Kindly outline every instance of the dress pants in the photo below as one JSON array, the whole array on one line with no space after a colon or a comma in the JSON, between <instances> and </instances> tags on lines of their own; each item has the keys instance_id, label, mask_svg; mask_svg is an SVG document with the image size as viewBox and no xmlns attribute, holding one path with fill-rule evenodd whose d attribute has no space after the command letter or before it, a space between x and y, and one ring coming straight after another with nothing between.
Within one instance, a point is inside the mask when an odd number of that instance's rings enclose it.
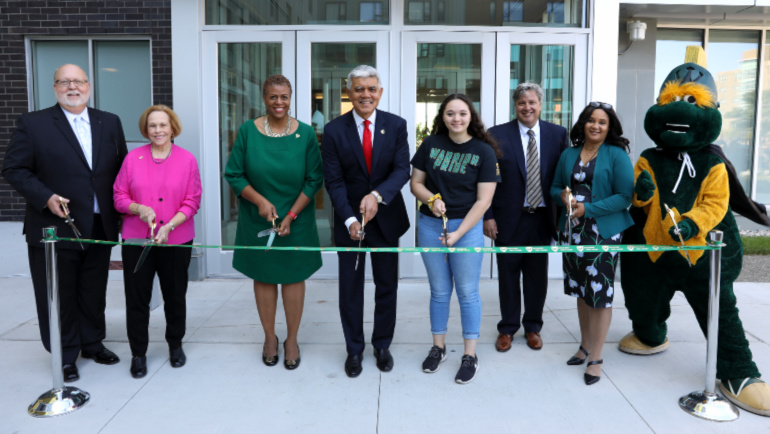
<instances>
[{"instance_id":1,"label":"dress pants","mask_svg":"<svg viewBox=\"0 0 770 434\"><path fill-rule=\"evenodd\" d=\"M525 332L540 332L543 324L542 315L547 292L548 254L517 254L497 253L497 259L501 318L497 327L499 332L514 335L523 324ZM522 212L518 225L511 239L506 243L495 242L496 246L518 246L549 245L551 240L548 217L545 208L541 207L534 213ZM524 315L521 319L521 303L522 291L520 279L523 275ZM505 224L505 221L497 221L498 225Z\"/></svg>"},{"instance_id":2,"label":"dress pants","mask_svg":"<svg viewBox=\"0 0 770 434\"><path fill-rule=\"evenodd\" d=\"M355 268L357 252L338 252L339 292L339 305L341 321L346 341L347 353L351 355L361 354L365 347L365 341L363 328L364 294L364 273L366 261L366 253L360 253L358 269ZM375 286L374 301L375 299L374 324L371 343L374 347L380 349L389 348L393 337L396 321L398 277L398 253L371 253L373 279ZM361 247L397 247L393 243L389 243L383 236L375 219L366 224L364 241Z\"/></svg>"},{"instance_id":3,"label":"dress pants","mask_svg":"<svg viewBox=\"0 0 770 434\"><path fill-rule=\"evenodd\" d=\"M102 349L106 331L105 318L106 295L111 245L83 244L84 251L77 244L75 249L56 249L59 297L60 325L63 364L74 364L81 350L93 353ZM49 304L46 269L45 248L28 245L28 256L35 296L41 339L46 350L50 352ZM96 213L94 218L92 239L106 239L100 215Z\"/></svg>"},{"instance_id":4,"label":"dress pants","mask_svg":"<svg viewBox=\"0 0 770 434\"><path fill-rule=\"evenodd\" d=\"M186 295L188 284L188 272L192 249L187 247L153 247L138 271L133 272L144 247L136 246L122 246L123 269L125 290L127 331L132 356L142 356L146 354L149 340L150 305L154 275L157 273L164 302L164 310L166 321L165 338L170 348L180 347L185 333L186 323ZM185 244L192 244L192 240Z\"/></svg>"}]
</instances>

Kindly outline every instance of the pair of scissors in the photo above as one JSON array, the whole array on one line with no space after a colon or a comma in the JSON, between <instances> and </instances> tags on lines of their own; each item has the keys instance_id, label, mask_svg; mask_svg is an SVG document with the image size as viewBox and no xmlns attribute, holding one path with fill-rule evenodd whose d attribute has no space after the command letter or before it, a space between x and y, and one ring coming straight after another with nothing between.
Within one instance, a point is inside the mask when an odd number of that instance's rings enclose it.
<instances>
[{"instance_id":1,"label":"pair of scissors","mask_svg":"<svg viewBox=\"0 0 770 434\"><path fill-rule=\"evenodd\" d=\"M678 235L681 245L685 248L685 243L682 236L677 222L675 218L675 214L671 208L667 204L663 203L666 211L673 223L675 229L674 232ZM689 254L687 250L684 250L687 260L688 264L692 269L692 263Z\"/></svg>"},{"instance_id":2,"label":"pair of scissors","mask_svg":"<svg viewBox=\"0 0 770 434\"><path fill-rule=\"evenodd\" d=\"M154 238L154 234L156 226L156 222L154 220L151 224L149 237L144 242L144 246L142 252L136 265L133 272L137 273L145 261L146 257L147 257L152 246L156 244Z\"/></svg>"},{"instance_id":3,"label":"pair of scissors","mask_svg":"<svg viewBox=\"0 0 770 434\"><path fill-rule=\"evenodd\" d=\"M84 247L80 241L81 237L81 233L75 225L74 223L74 219L72 218L67 205L63 200L63 199L60 195L58 198L61 206L65 215L65 222L69 225L78 241L82 250L84 250Z\"/></svg>"},{"instance_id":4,"label":"pair of scissors","mask_svg":"<svg viewBox=\"0 0 770 434\"><path fill-rule=\"evenodd\" d=\"M568 233L568 245L571 245L572 241L572 234L573 228L579 223L578 219L574 217L574 213L576 209L576 207L573 208L572 203L574 197L571 192L569 186L565 187L568 193L568 203L567 224L566 222Z\"/></svg>"},{"instance_id":5,"label":"pair of scissors","mask_svg":"<svg viewBox=\"0 0 770 434\"><path fill-rule=\"evenodd\" d=\"M445 214L442 211L441 216L442 217L443 235L444 242L448 247L448 238L447 225L448 219ZM445 262L449 261L448 260L448 253L445 253Z\"/></svg>"},{"instance_id":6,"label":"pair of scissors","mask_svg":"<svg viewBox=\"0 0 770 434\"><path fill-rule=\"evenodd\" d=\"M362 246L362 243L364 239L365 235L365 230L366 218L365 209L362 213L362 222L360 231L358 233L360 237L359 240L359 246L358 244L359 250ZM355 266L356 271L359 263L359 261L361 251L358 251L357 254Z\"/></svg>"},{"instance_id":7,"label":"pair of scissors","mask_svg":"<svg viewBox=\"0 0 770 434\"><path fill-rule=\"evenodd\" d=\"M257 235L258 237L269 236L266 246L269 250L272 245L276 235L278 232L278 227L276 226L276 222L277 216L272 217L272 228L267 229L260 231Z\"/></svg>"}]
</instances>

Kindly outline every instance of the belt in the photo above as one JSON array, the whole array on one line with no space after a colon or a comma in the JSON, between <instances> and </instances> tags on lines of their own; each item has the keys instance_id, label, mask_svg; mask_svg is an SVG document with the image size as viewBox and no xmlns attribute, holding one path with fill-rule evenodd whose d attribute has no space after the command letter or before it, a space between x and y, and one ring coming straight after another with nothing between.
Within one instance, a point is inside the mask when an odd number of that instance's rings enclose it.
<instances>
[{"instance_id":1,"label":"belt","mask_svg":"<svg viewBox=\"0 0 770 434\"><path fill-rule=\"evenodd\" d=\"M545 207L522 207L522 212L533 214L536 212L543 210L545 210Z\"/></svg>"}]
</instances>

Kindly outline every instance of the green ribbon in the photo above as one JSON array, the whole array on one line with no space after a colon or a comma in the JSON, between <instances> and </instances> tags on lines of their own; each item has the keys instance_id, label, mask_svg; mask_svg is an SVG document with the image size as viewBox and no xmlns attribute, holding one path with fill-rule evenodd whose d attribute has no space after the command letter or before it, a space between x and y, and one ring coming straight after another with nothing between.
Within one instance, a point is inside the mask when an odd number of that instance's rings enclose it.
<instances>
[{"instance_id":1,"label":"green ribbon","mask_svg":"<svg viewBox=\"0 0 770 434\"><path fill-rule=\"evenodd\" d=\"M473 247L369 247L365 248L351 247L291 247L273 246L268 249L264 246L240 246L189 244L178 245L168 244L152 245L159 247L183 247L190 248L194 247L233 250L255 250L340 252L384 252L407 253L574 253L619 252L657 252L691 250L717 250L722 248L724 244L698 246L677 246L636 244L632 245L596 245L538 246ZM133 243L123 243L110 241L56 237L55 240L108 245L145 246L145 244Z\"/></svg>"}]
</instances>

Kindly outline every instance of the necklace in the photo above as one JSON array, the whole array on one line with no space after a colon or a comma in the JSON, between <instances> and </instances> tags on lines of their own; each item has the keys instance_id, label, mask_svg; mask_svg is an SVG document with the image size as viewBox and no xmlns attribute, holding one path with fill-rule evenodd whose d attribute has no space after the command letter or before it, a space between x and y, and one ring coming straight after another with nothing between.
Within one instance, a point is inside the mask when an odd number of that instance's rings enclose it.
<instances>
[{"instance_id":1,"label":"necklace","mask_svg":"<svg viewBox=\"0 0 770 434\"><path fill-rule=\"evenodd\" d=\"M272 137L283 137L288 135L291 127L291 118L290 116L287 123L286 130L282 133L276 133L271 130L270 124L268 120L268 115L265 116L264 125L265 135Z\"/></svg>"},{"instance_id":2,"label":"necklace","mask_svg":"<svg viewBox=\"0 0 770 434\"><path fill-rule=\"evenodd\" d=\"M585 164L581 158L580 170L580 174L582 175L584 167L598 154L598 151L601 145L600 145L595 148L591 149L583 147L589 151L593 150L593 153L585 160Z\"/></svg>"},{"instance_id":3,"label":"necklace","mask_svg":"<svg viewBox=\"0 0 770 434\"><path fill-rule=\"evenodd\" d=\"M173 150L173 146L171 146L168 153L165 157L161 158L155 158L151 150L151 154L153 162L157 164L161 164L169 158Z\"/></svg>"}]
</instances>

